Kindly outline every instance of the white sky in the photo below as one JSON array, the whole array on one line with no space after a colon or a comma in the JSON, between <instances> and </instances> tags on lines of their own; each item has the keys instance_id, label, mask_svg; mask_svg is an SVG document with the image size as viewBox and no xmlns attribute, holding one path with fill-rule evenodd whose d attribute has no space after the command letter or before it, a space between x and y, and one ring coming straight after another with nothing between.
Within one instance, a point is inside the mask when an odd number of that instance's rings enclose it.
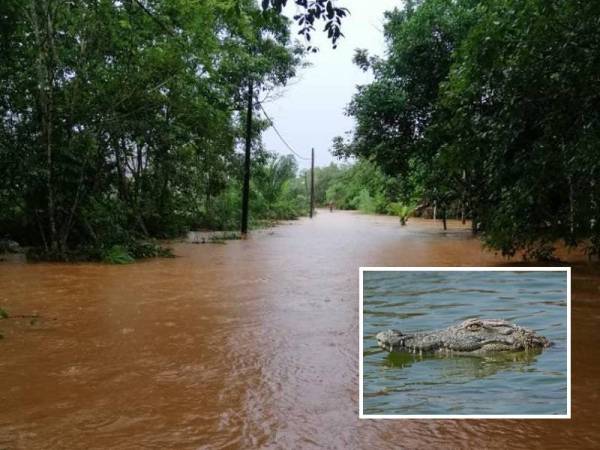
<instances>
[{"instance_id":1,"label":"white sky","mask_svg":"<svg viewBox=\"0 0 600 450\"><path fill-rule=\"evenodd\" d=\"M300 70L298 76L277 93L276 99L264 104L266 110L285 139L299 154L310 158L310 148L315 147L315 166L326 166L334 159L329 152L333 138L353 129L353 119L344 115L344 111L356 89L356 85L367 84L373 77L368 73L364 73L352 63L355 48L367 48L370 54L384 55L383 25L383 12L402 6L402 0L337 0L337 6L349 8L351 14L343 20L342 29L345 37L340 39L337 49L333 50L322 29L323 23L318 23L310 41L318 46L320 51L307 57L312 66ZM277 136L273 129L269 128L262 136L267 150L285 154L290 153ZM293 0L289 0L286 13L291 19L296 9ZM301 168L310 167L310 161L297 160Z\"/></svg>"}]
</instances>

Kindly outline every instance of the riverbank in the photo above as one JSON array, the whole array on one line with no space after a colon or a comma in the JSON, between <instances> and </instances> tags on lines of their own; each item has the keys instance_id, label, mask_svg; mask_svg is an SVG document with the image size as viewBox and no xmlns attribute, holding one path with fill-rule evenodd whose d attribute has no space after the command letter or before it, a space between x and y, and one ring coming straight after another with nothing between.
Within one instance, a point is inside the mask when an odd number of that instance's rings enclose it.
<instances>
[{"instance_id":1,"label":"riverbank","mask_svg":"<svg viewBox=\"0 0 600 450\"><path fill-rule=\"evenodd\" d=\"M0 341L0 374L1 380L0 448L129 448L140 446L171 448L245 448L262 447L311 448L434 448L463 447L509 448L589 447L600 442L600 432L594 424L598 414L597 381L600 377L599 336L596 330L600 311L600 277L595 266L575 257L572 304L573 419L568 421L358 421L358 266L473 266L510 265L506 260L484 250L465 225L450 220L448 232L429 220L412 219L402 228L395 217L321 211L314 220L304 219L222 245L173 244L175 259L151 259L131 265L37 263L0 265L0 306L12 314L37 314L41 317L34 326L24 320L0 321L5 340Z\"/></svg>"},{"instance_id":2,"label":"riverbank","mask_svg":"<svg viewBox=\"0 0 600 450\"><path fill-rule=\"evenodd\" d=\"M16 262L45 262L68 263L99 262L111 264L126 264L151 258L169 258L174 256L171 249L172 243L213 244L222 244L230 240L241 240L241 233L237 231L209 230L201 230L199 231L190 231L181 236L168 239L158 239L132 240L128 243L109 246L85 247L69 250L60 255L54 254L42 248L30 247L21 247L15 242L18 251L4 251L0 245L0 263L5 261ZM298 219L290 219L286 220L263 220L252 223L251 233L263 233L276 226L287 224Z\"/></svg>"}]
</instances>

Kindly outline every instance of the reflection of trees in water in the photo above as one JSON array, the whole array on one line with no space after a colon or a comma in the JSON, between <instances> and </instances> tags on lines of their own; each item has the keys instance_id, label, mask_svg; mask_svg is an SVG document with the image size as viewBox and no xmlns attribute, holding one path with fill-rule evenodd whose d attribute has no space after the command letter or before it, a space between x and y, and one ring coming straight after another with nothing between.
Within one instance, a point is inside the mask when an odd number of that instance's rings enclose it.
<instances>
[{"instance_id":1,"label":"reflection of trees in water","mask_svg":"<svg viewBox=\"0 0 600 450\"><path fill-rule=\"evenodd\" d=\"M515 352L498 352L485 355L457 355L433 354L421 355L404 352L394 352L388 353L383 363L387 368L406 369L416 363L426 361L436 361L440 363L429 367L429 370L439 369L442 379L440 380L458 381L462 378L482 378L490 376L502 371L527 372L537 359L542 350L530 351Z\"/></svg>"}]
</instances>

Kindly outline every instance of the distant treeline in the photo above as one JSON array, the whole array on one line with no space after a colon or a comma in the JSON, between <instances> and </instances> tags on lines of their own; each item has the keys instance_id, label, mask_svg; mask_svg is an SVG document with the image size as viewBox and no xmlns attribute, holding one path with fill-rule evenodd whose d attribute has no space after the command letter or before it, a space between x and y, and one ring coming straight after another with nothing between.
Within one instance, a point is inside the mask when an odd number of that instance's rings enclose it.
<instances>
[{"instance_id":1,"label":"distant treeline","mask_svg":"<svg viewBox=\"0 0 600 450\"><path fill-rule=\"evenodd\" d=\"M400 190L402 186L397 178L384 174L380 168L366 160L362 160L352 164L337 164L333 163L328 166L315 168L315 203L319 206L327 206L331 204L337 209L359 210L366 213L376 213L385 214L389 213L389 205L398 201L401 196Z\"/></svg>"},{"instance_id":2,"label":"distant treeline","mask_svg":"<svg viewBox=\"0 0 600 450\"><path fill-rule=\"evenodd\" d=\"M245 111L249 81L253 82L256 101L294 75L304 51L291 43L288 20L272 8L264 12L256 0L203 2L182 0L123 1L91 0L68 2L53 0L2 0L0 10L0 234L37 248L41 257L63 259L86 255L94 258L112 254L115 246L136 256L152 254L151 247L136 244L154 238L177 236L191 228L237 229L240 221L242 161L240 149L245 129ZM252 168L251 221L292 218L305 213L308 204L304 180L297 180L294 159L271 156L262 149L259 132L268 124L255 119Z\"/></svg>"},{"instance_id":3,"label":"distant treeline","mask_svg":"<svg viewBox=\"0 0 600 450\"><path fill-rule=\"evenodd\" d=\"M335 154L372 161L385 173L398 179L408 197L415 197L444 209L458 202L466 205L475 230L481 231L486 244L509 256L521 251L531 258L552 258L554 244L561 241L570 246L584 245L592 255L600 252L600 2L564 0L426 0L405 2L405 8L387 13L384 31L388 46L385 58L373 57L364 50L356 51L355 64L374 74L374 82L359 88L347 110L357 123L350 139L335 138Z\"/></svg>"},{"instance_id":4,"label":"distant treeline","mask_svg":"<svg viewBox=\"0 0 600 450\"><path fill-rule=\"evenodd\" d=\"M375 163L363 159L351 164L346 163L338 164L332 163L328 166L315 168L315 201L317 206L348 210L357 210L365 213L394 215L401 216L403 223L410 215L431 218L437 213L437 218L441 219L445 227L445 218L466 219L464 205L458 200L444 204L440 209L435 202L428 202L423 189L418 184L416 177L412 183L399 177L386 174Z\"/></svg>"}]
</instances>

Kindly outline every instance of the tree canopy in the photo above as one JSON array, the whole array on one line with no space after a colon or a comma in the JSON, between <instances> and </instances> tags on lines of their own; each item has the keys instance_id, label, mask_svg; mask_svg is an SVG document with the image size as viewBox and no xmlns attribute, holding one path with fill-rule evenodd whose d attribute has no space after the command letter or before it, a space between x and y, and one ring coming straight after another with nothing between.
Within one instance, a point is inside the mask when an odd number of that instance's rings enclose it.
<instances>
[{"instance_id":1,"label":"tree canopy","mask_svg":"<svg viewBox=\"0 0 600 450\"><path fill-rule=\"evenodd\" d=\"M320 21L325 22L323 31L327 33L327 37L331 40L333 48L337 48L337 41L344 35L341 31L342 20L349 12L348 8L337 7L334 0L294 0L295 5L299 8L300 12L293 17L300 28L299 32L309 43L311 40L311 33L315 31L315 25ZM272 9L281 14L284 7L288 4L288 0L262 0L262 6L265 11ZM315 49L309 46L309 50Z\"/></svg>"},{"instance_id":2,"label":"tree canopy","mask_svg":"<svg viewBox=\"0 0 600 450\"><path fill-rule=\"evenodd\" d=\"M252 0L229 2L198 2L190 0L85 0L74 2L51 0L6 0L0 6L0 86L0 229L22 242L45 249L46 253L63 259L74 248L92 247L99 251L131 240L175 235L191 227L228 226L240 213L223 207L223 202L236 203L230 194L240 181L241 159L237 148L245 123L240 104L251 78L257 87L256 95L284 84L295 74L304 50L292 43L288 19L271 9L265 11ZM259 131L267 125L256 120L254 150L257 164L269 164L272 159L261 147ZM288 160L284 174L264 170L263 177L275 176L280 190L283 176L293 179ZM254 218L272 216L274 186L270 186L269 205ZM259 196L260 176L253 188Z\"/></svg>"},{"instance_id":3,"label":"tree canopy","mask_svg":"<svg viewBox=\"0 0 600 450\"><path fill-rule=\"evenodd\" d=\"M339 156L353 155L373 160L388 173L402 177L419 177L425 199L443 206L459 200L467 204L476 229L482 230L485 243L509 256L524 249L527 257L551 257L554 243L561 240L570 246L584 244L592 254L600 251L598 196L599 144L600 5L596 2L574 2L567 0L494 0L483 2L468 0L426 0L409 3L405 9L388 12L385 28L388 52L384 59L373 58L364 51L357 52L355 62L364 70L373 70L375 81L359 88L348 108L357 123L351 140L338 139L334 148Z\"/></svg>"}]
</instances>

